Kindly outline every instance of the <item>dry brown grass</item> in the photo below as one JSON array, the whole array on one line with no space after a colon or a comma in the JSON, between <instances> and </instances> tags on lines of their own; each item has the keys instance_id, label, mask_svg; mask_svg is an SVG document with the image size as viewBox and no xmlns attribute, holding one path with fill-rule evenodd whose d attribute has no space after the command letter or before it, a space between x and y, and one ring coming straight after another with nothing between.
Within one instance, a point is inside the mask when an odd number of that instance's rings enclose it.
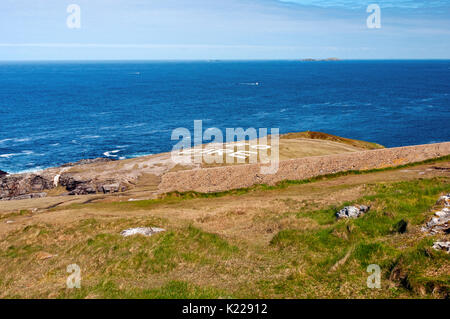
<instances>
[{"instance_id":1,"label":"dry brown grass","mask_svg":"<svg viewBox=\"0 0 450 319\"><path fill-rule=\"evenodd\" d=\"M287 133L281 136L281 139L297 139L299 138L314 139L332 141L345 144L351 145L351 146L363 149L375 149L384 148L384 146L376 143L363 141L359 140L350 139L329 134L321 132L306 131L304 132Z\"/></svg>"},{"instance_id":2,"label":"dry brown grass","mask_svg":"<svg viewBox=\"0 0 450 319\"><path fill-rule=\"evenodd\" d=\"M179 198L156 201L128 202L133 193L89 197L98 201L84 204L88 197L61 198L79 203L75 206L68 202L51 209L44 208L55 204L53 198L8 202L10 210L0 215L0 297L89 297L212 297L270 297L277 298L328 297L401 297L421 296L420 292L389 286L396 283L383 278L383 289L375 291L364 287L367 274L355 254L361 254L361 242L350 242L362 226L351 222L348 232L345 223L335 223L327 209L331 206L338 206L376 193L374 186L390 184L401 181L419 186L435 177L437 186L450 179L448 170L436 169L430 164L402 170L345 176L338 178L266 191L258 190L241 195L186 200ZM392 234L375 240L401 252L414 249L422 239L415 226L406 234ZM156 226L164 228L168 231L148 238L139 236L124 238L119 235L122 229L138 226ZM82 289L73 291L65 289L66 267L73 262L82 267ZM449 264L430 263L424 270L423 276L443 277ZM331 229L330 245L311 247L309 241ZM381 199L373 199L374 210L384 211L391 204ZM17 210L34 206L41 208L35 213L28 211L20 215ZM273 240L278 234L289 234L276 244ZM349 245L353 245L357 248L347 257ZM440 163L439 167L450 167L450 163ZM425 296L441 297L425 291ZM13 224L6 224L4 220L14 220ZM432 199L438 195L426 195ZM392 219L396 212L391 210Z\"/></svg>"}]
</instances>

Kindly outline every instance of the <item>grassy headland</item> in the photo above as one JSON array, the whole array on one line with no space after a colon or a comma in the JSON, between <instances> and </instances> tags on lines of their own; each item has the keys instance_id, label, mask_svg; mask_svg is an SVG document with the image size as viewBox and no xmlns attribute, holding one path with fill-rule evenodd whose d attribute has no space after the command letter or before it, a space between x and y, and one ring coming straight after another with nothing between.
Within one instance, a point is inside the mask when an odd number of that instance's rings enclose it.
<instances>
[{"instance_id":1,"label":"grassy headland","mask_svg":"<svg viewBox=\"0 0 450 319\"><path fill-rule=\"evenodd\" d=\"M188 193L171 195L155 200L131 201L103 200L41 210L37 213L27 210L2 214L0 232L0 296L4 298L40 297L49 298L257 298L444 298L450 295L450 259L447 253L430 248L438 236L426 236L419 228L432 216L437 198L442 194L450 192L449 159L441 159L405 167L367 172L349 172L302 181L287 181L274 186L261 185L246 189L213 194ZM335 211L352 203L371 205L370 212L355 220L336 220ZM120 230L140 226L164 227L167 231L148 237L139 236L121 237ZM75 263L81 267L81 289L66 289L67 265ZM368 264L378 264L382 270L381 289L371 289L366 286ZM406 230L398 226L406 222ZM15 223L5 224L7 219Z\"/></svg>"}]
</instances>

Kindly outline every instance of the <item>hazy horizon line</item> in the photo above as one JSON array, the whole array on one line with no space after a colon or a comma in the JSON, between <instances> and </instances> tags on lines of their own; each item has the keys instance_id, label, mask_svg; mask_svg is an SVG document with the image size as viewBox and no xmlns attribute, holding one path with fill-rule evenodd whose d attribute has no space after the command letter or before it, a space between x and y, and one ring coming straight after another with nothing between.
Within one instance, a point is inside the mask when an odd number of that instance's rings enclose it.
<instances>
[{"instance_id":1,"label":"hazy horizon line","mask_svg":"<svg viewBox=\"0 0 450 319\"><path fill-rule=\"evenodd\" d=\"M212 58L180 59L176 58L172 59L103 59L10 59L4 60L0 59L0 63L9 62L190 62L192 61L197 62L201 61L206 62L238 61L280 61L316 62L332 62L355 61L450 61L450 58L349 58L327 57L301 57L297 58L249 58L236 59L232 58ZM339 60L324 61L325 59L329 59L331 58L335 58ZM304 61L304 59L313 59L319 61Z\"/></svg>"}]
</instances>

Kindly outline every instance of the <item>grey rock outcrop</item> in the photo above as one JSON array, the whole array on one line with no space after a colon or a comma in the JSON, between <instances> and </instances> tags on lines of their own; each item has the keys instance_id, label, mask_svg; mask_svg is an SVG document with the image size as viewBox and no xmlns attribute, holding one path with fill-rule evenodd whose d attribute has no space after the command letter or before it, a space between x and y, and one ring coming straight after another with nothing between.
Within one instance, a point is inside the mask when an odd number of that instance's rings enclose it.
<instances>
[{"instance_id":1,"label":"grey rock outcrop","mask_svg":"<svg viewBox=\"0 0 450 319\"><path fill-rule=\"evenodd\" d=\"M43 192L39 193L33 193L22 195L17 196L13 197L9 197L2 200L20 200L36 198L41 198L46 196L47 194L46 192Z\"/></svg>"},{"instance_id":2,"label":"grey rock outcrop","mask_svg":"<svg viewBox=\"0 0 450 319\"><path fill-rule=\"evenodd\" d=\"M76 162L72 162L61 165L60 167L70 167L80 165L90 164L97 163L103 163L113 161L114 161L117 159L100 157L101 158L89 159L83 159Z\"/></svg>"},{"instance_id":3,"label":"grey rock outcrop","mask_svg":"<svg viewBox=\"0 0 450 319\"><path fill-rule=\"evenodd\" d=\"M445 206L443 208L435 212L433 217L427 222L425 226L422 227L422 231L427 232L433 234L450 234L450 194L446 194L448 195L441 196L438 200L436 204Z\"/></svg>"},{"instance_id":4,"label":"grey rock outcrop","mask_svg":"<svg viewBox=\"0 0 450 319\"><path fill-rule=\"evenodd\" d=\"M166 230L162 228L152 227L139 227L137 228L132 228L124 230L120 233L122 236L126 237L134 235L139 234L146 236L150 236L156 233L162 232Z\"/></svg>"},{"instance_id":5,"label":"grey rock outcrop","mask_svg":"<svg viewBox=\"0 0 450 319\"><path fill-rule=\"evenodd\" d=\"M357 205L353 206L347 206L342 209L336 213L336 215L338 219L345 218L357 218L359 217L370 210L370 206L360 205Z\"/></svg>"},{"instance_id":6,"label":"grey rock outcrop","mask_svg":"<svg viewBox=\"0 0 450 319\"><path fill-rule=\"evenodd\" d=\"M450 253L450 241L445 241L447 242L442 241L438 241L434 243L432 247L436 250L442 250L448 252L446 253Z\"/></svg>"},{"instance_id":7,"label":"grey rock outcrop","mask_svg":"<svg viewBox=\"0 0 450 319\"><path fill-rule=\"evenodd\" d=\"M60 185L65 187L69 191L67 195L79 195L94 194L98 192L103 193L113 193L126 190L126 186L114 180L98 180L92 179L86 180L78 179L73 175L69 173L65 173L60 176L59 181Z\"/></svg>"},{"instance_id":8,"label":"grey rock outcrop","mask_svg":"<svg viewBox=\"0 0 450 319\"><path fill-rule=\"evenodd\" d=\"M31 198L45 197L48 193L44 191L50 190L58 186L64 187L68 191L63 195L82 195L100 193L113 193L127 190L126 183L120 180L95 176L91 174L80 175L72 172L65 172L68 167L87 164L109 162L113 159L103 158L92 159L83 160L73 163L68 163L59 168L54 168L34 173L6 175L0 176L0 200L30 199Z\"/></svg>"},{"instance_id":9,"label":"grey rock outcrop","mask_svg":"<svg viewBox=\"0 0 450 319\"><path fill-rule=\"evenodd\" d=\"M33 174L10 175L4 176L0 178L0 199L25 199L45 196L44 190L47 190L53 188L53 182L50 180L42 176Z\"/></svg>"},{"instance_id":10,"label":"grey rock outcrop","mask_svg":"<svg viewBox=\"0 0 450 319\"><path fill-rule=\"evenodd\" d=\"M113 183L115 184L103 185L102 188L103 193L113 193L121 191L123 191L119 183Z\"/></svg>"}]
</instances>

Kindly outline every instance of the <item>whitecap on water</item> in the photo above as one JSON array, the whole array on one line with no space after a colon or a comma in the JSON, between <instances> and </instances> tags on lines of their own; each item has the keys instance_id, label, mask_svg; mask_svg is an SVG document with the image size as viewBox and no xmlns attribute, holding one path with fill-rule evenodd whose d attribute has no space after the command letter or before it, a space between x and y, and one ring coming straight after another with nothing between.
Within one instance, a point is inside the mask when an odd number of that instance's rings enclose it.
<instances>
[{"instance_id":1,"label":"whitecap on water","mask_svg":"<svg viewBox=\"0 0 450 319\"><path fill-rule=\"evenodd\" d=\"M8 138L0 140L0 144L2 144L6 142L12 141L13 142L26 142L31 140L31 138L30 137L27 137L23 138Z\"/></svg>"},{"instance_id":2,"label":"whitecap on water","mask_svg":"<svg viewBox=\"0 0 450 319\"><path fill-rule=\"evenodd\" d=\"M5 142L13 140L11 138L7 138L5 139L0 140L0 144L4 143Z\"/></svg>"},{"instance_id":3,"label":"whitecap on water","mask_svg":"<svg viewBox=\"0 0 450 319\"><path fill-rule=\"evenodd\" d=\"M259 86L261 84L258 82L245 82L243 83L238 83L241 85L255 86Z\"/></svg>"},{"instance_id":4,"label":"whitecap on water","mask_svg":"<svg viewBox=\"0 0 450 319\"><path fill-rule=\"evenodd\" d=\"M0 157L3 158L9 158L15 156L20 155L20 153L12 153L8 154L1 154Z\"/></svg>"},{"instance_id":5,"label":"whitecap on water","mask_svg":"<svg viewBox=\"0 0 450 319\"><path fill-rule=\"evenodd\" d=\"M129 124L124 126L124 128L130 128L141 127L146 125L146 123L139 123L135 124Z\"/></svg>"},{"instance_id":6,"label":"whitecap on water","mask_svg":"<svg viewBox=\"0 0 450 319\"><path fill-rule=\"evenodd\" d=\"M138 154L133 154L128 156L128 158L134 158L146 156L153 155L153 153L136 153Z\"/></svg>"},{"instance_id":7,"label":"whitecap on water","mask_svg":"<svg viewBox=\"0 0 450 319\"><path fill-rule=\"evenodd\" d=\"M10 158L15 156L30 155L34 153L35 152L31 151L27 150L28 151L23 151L20 153L12 153L4 154L0 154L0 158Z\"/></svg>"},{"instance_id":8,"label":"whitecap on water","mask_svg":"<svg viewBox=\"0 0 450 319\"><path fill-rule=\"evenodd\" d=\"M108 151L103 153L104 156L111 157L116 157L119 155L112 155L119 152L122 150L111 150L113 151Z\"/></svg>"},{"instance_id":9,"label":"whitecap on water","mask_svg":"<svg viewBox=\"0 0 450 319\"><path fill-rule=\"evenodd\" d=\"M10 174L18 174L31 173L35 173L40 172L48 168L48 167L37 166L29 169L14 171L9 171Z\"/></svg>"}]
</instances>

